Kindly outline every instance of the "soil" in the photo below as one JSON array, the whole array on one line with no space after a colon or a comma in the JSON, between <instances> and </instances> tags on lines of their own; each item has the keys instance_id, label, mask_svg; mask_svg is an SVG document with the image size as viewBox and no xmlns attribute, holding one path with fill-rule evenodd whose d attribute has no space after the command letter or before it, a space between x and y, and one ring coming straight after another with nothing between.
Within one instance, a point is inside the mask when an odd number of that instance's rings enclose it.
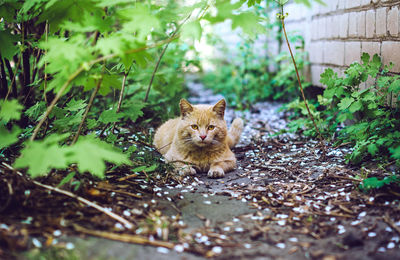
<instances>
[{"instance_id":1,"label":"soil","mask_svg":"<svg viewBox=\"0 0 400 260\"><path fill-rule=\"evenodd\" d=\"M242 112L227 110L226 118L229 123L235 116L242 116L247 123L241 141L234 151L238 159L238 169L219 179L208 179L205 173L178 179L162 175L151 177L144 172L132 175L131 169L110 170L106 180L98 181L87 175L79 176L80 186L76 191L71 183L61 187L102 206L133 223L133 227L125 226L109 216L70 197L39 187L24 175L20 175L1 164L0 171L0 259L33 259L39 256L49 259L75 256L80 259L243 259L400 259L400 192L398 187L390 186L367 193L359 190L360 179L369 176L384 177L399 171L392 165L379 166L373 162L360 166L349 166L344 158L351 150L347 146L335 147L327 143L325 156L318 141L291 134L275 134L286 127L286 114L278 111L280 103L260 103L254 105L252 111ZM194 103L214 103L222 98L203 89L201 85L192 82L190 86L193 93L190 101ZM67 172L55 174L37 181L56 186ZM130 235L130 243L123 243L124 235Z\"/></svg>"}]
</instances>

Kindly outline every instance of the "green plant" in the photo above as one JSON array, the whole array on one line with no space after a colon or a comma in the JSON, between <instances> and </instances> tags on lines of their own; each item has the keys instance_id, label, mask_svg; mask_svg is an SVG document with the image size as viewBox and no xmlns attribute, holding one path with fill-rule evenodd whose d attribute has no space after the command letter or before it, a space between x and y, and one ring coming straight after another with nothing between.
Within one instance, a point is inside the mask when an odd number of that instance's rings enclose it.
<instances>
[{"instance_id":1,"label":"green plant","mask_svg":"<svg viewBox=\"0 0 400 260\"><path fill-rule=\"evenodd\" d=\"M354 146L352 152L347 158L349 162L359 163L368 158L386 158L390 157L400 163L400 113L398 104L400 91L400 76L389 74L390 66L383 66L380 58L377 54L372 57L365 53L361 56L361 63L355 62L346 69L342 78L331 69L327 69L321 76L321 82L327 86L322 96L319 96L317 104L311 108L315 117L325 136L330 137L337 133L337 143L350 143ZM310 125L306 119L299 119L290 124L294 131ZM293 103L286 107L302 111L302 102ZM362 87L368 79L372 79L375 83L368 87ZM305 134L315 135L313 129L309 128Z\"/></svg>"},{"instance_id":2,"label":"green plant","mask_svg":"<svg viewBox=\"0 0 400 260\"><path fill-rule=\"evenodd\" d=\"M373 189L378 189L391 184L395 184L399 185L400 183L400 176L396 175L392 175L390 176L384 177L383 179L379 180L378 178L374 177L364 179L360 185L359 186L360 189L367 192Z\"/></svg>"},{"instance_id":3,"label":"green plant","mask_svg":"<svg viewBox=\"0 0 400 260\"><path fill-rule=\"evenodd\" d=\"M23 1L7 0L0 3L0 42L0 96L2 100L0 104L0 146L2 156L7 155L14 161L14 167L28 168L27 173L34 177L46 175L51 169L64 169L75 163L79 172L87 171L99 177L104 177L105 163L141 165L154 162L145 159L154 155L142 156L142 149L131 145L122 127L140 131L142 125L160 121L177 113L176 102L187 93L184 83L184 70L190 66L198 66L199 61L187 59L187 53L195 51L192 42L202 36L201 20L217 23L231 18L234 28L241 27L247 34L256 34L260 28L258 15L245 11L238 11L244 2L232 3L226 0L215 2L203 0L190 6L182 6L175 1L152 1L142 2L98 0L66 1L34 0ZM210 6L214 6L219 12L209 13ZM129 146L134 148L127 149L127 154L121 151ZM134 162L127 160L129 155Z\"/></svg>"}]
</instances>

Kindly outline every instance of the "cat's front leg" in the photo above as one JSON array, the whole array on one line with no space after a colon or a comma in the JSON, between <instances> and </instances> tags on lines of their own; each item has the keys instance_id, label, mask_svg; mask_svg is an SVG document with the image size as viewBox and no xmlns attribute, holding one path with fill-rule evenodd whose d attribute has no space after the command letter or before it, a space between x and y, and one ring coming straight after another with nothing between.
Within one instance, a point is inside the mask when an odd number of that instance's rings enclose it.
<instances>
[{"instance_id":1,"label":"cat's front leg","mask_svg":"<svg viewBox=\"0 0 400 260\"><path fill-rule=\"evenodd\" d=\"M188 165L181 163L174 163L175 172L182 176L191 175L195 175L196 173L196 172L195 168L189 165Z\"/></svg>"},{"instance_id":2,"label":"cat's front leg","mask_svg":"<svg viewBox=\"0 0 400 260\"><path fill-rule=\"evenodd\" d=\"M213 178L221 178L225 176L225 172L228 172L236 168L236 161L234 160L226 160L228 161L224 161L211 164L210 168L208 172L208 177Z\"/></svg>"}]
</instances>

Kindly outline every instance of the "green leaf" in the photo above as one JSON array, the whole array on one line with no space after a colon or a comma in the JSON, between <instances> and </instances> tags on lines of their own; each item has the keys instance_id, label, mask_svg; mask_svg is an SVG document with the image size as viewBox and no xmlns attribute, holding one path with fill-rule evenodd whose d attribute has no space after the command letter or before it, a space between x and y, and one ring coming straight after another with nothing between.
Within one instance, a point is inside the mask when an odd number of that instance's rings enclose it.
<instances>
[{"instance_id":1,"label":"green leaf","mask_svg":"<svg viewBox=\"0 0 400 260\"><path fill-rule=\"evenodd\" d=\"M63 169L68 166L67 155L67 148L58 146L58 143L66 139L69 135L69 133L61 135L55 134L49 136L43 140L37 141L29 141L25 142L25 146L21 152L21 156L14 162L14 167L19 168L23 168L28 167L28 174L33 178L46 175L50 170L54 168L59 169Z\"/></svg>"},{"instance_id":2,"label":"green leaf","mask_svg":"<svg viewBox=\"0 0 400 260\"><path fill-rule=\"evenodd\" d=\"M372 143L368 145L368 152L373 156L377 155L376 154L379 150L379 149L375 143Z\"/></svg>"},{"instance_id":3,"label":"green leaf","mask_svg":"<svg viewBox=\"0 0 400 260\"><path fill-rule=\"evenodd\" d=\"M363 53L361 57L361 60L364 64L368 64L370 59L370 55L367 53Z\"/></svg>"},{"instance_id":4,"label":"green leaf","mask_svg":"<svg viewBox=\"0 0 400 260\"><path fill-rule=\"evenodd\" d=\"M123 117L124 117L124 114L120 113L117 113L116 110L112 109L114 110L106 110L102 112L98 120L103 123L105 124L117 122Z\"/></svg>"},{"instance_id":5,"label":"green leaf","mask_svg":"<svg viewBox=\"0 0 400 260\"><path fill-rule=\"evenodd\" d=\"M395 148L390 147L389 150L392 155L390 156L395 159L400 159L400 146L399 146Z\"/></svg>"},{"instance_id":6,"label":"green leaf","mask_svg":"<svg viewBox=\"0 0 400 260\"><path fill-rule=\"evenodd\" d=\"M0 31L0 55L5 58L9 60L12 60L13 56L18 52L18 48L15 44L19 39L20 38L16 35L12 35L10 30L6 30L4 31Z\"/></svg>"},{"instance_id":7,"label":"green leaf","mask_svg":"<svg viewBox=\"0 0 400 260\"><path fill-rule=\"evenodd\" d=\"M38 120L40 115L41 115L45 112L46 108L46 103L43 101L39 101L41 102L38 102L34 105L29 108L29 109L25 111L25 115L27 115L30 119L34 121Z\"/></svg>"},{"instance_id":8,"label":"green leaf","mask_svg":"<svg viewBox=\"0 0 400 260\"><path fill-rule=\"evenodd\" d=\"M19 141L18 137L22 131L20 128L14 125L10 133L3 125L0 125L0 149L5 148Z\"/></svg>"},{"instance_id":9,"label":"green leaf","mask_svg":"<svg viewBox=\"0 0 400 260\"><path fill-rule=\"evenodd\" d=\"M70 172L67 176L63 178L57 186L58 187L60 187L69 182L73 179L76 174L75 170L74 172Z\"/></svg>"},{"instance_id":10,"label":"green leaf","mask_svg":"<svg viewBox=\"0 0 400 260\"><path fill-rule=\"evenodd\" d=\"M92 118L86 120L87 124L87 128L91 130L98 126L98 121L94 119L90 119Z\"/></svg>"},{"instance_id":11,"label":"green leaf","mask_svg":"<svg viewBox=\"0 0 400 260\"><path fill-rule=\"evenodd\" d=\"M350 105L354 102L354 98L350 97L346 97L341 100L341 101L338 105L338 106L340 110L344 110L348 108L349 108Z\"/></svg>"},{"instance_id":12,"label":"green leaf","mask_svg":"<svg viewBox=\"0 0 400 260\"><path fill-rule=\"evenodd\" d=\"M106 168L105 161L113 163L117 165L123 165L121 164L131 165L131 162L126 155L121 152L111 145L96 138L92 136L81 136L77 142L77 143L69 147L68 148L69 152L68 163L77 163L78 168L80 172L85 172L87 171L98 177L103 178Z\"/></svg>"},{"instance_id":13,"label":"green leaf","mask_svg":"<svg viewBox=\"0 0 400 260\"><path fill-rule=\"evenodd\" d=\"M123 110L122 110L125 116L129 118L134 122L140 117L144 115L143 114L142 110L146 105L146 104L140 101L136 100L132 100L130 101L124 102L123 106Z\"/></svg>"},{"instance_id":14,"label":"green leaf","mask_svg":"<svg viewBox=\"0 0 400 260\"><path fill-rule=\"evenodd\" d=\"M73 97L66 105L65 109L72 112L77 111L78 111L85 108L88 105L84 102L86 101L81 99L75 100Z\"/></svg>"},{"instance_id":15,"label":"green leaf","mask_svg":"<svg viewBox=\"0 0 400 260\"><path fill-rule=\"evenodd\" d=\"M182 31L181 35L182 39L187 39L200 40L202 34L202 30L199 19L186 24L182 27Z\"/></svg>"},{"instance_id":16,"label":"green leaf","mask_svg":"<svg viewBox=\"0 0 400 260\"><path fill-rule=\"evenodd\" d=\"M4 122L4 123L8 123L11 120L19 120L21 116L21 111L24 107L17 102L19 101L15 99L13 100L9 100L3 101L5 100L0 100L0 120Z\"/></svg>"},{"instance_id":17,"label":"green leaf","mask_svg":"<svg viewBox=\"0 0 400 260\"><path fill-rule=\"evenodd\" d=\"M135 7L131 8L123 9L120 14L130 20L122 25L122 30L126 33L136 33L139 40L143 40L149 35L152 30L158 30L161 26L160 22L156 16L150 12L149 8L145 4L137 3Z\"/></svg>"},{"instance_id":18,"label":"green leaf","mask_svg":"<svg viewBox=\"0 0 400 260\"><path fill-rule=\"evenodd\" d=\"M395 93L399 93L400 91L400 79L396 79L398 80L393 81L390 85L388 89L390 91Z\"/></svg>"},{"instance_id":19,"label":"green leaf","mask_svg":"<svg viewBox=\"0 0 400 260\"><path fill-rule=\"evenodd\" d=\"M353 112L360 111L363 107L362 102L359 100L358 100L354 102L350 105L349 110L350 113L355 113Z\"/></svg>"},{"instance_id":20,"label":"green leaf","mask_svg":"<svg viewBox=\"0 0 400 260\"><path fill-rule=\"evenodd\" d=\"M251 37L255 37L258 34L264 33L265 32L265 28L259 23L260 21L260 17L251 12L243 12L241 13L233 16L232 19L232 29L239 27L243 30L243 32L247 34Z\"/></svg>"}]
</instances>

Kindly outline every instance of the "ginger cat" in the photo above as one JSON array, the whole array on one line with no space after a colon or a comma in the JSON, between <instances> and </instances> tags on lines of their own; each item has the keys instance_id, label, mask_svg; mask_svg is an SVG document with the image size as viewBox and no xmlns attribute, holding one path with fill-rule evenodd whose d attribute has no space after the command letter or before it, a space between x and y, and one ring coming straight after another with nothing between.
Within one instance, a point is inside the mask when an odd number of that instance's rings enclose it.
<instances>
[{"instance_id":1,"label":"ginger cat","mask_svg":"<svg viewBox=\"0 0 400 260\"><path fill-rule=\"evenodd\" d=\"M208 172L208 177L213 178L224 177L225 173L232 170L236 167L236 160L235 156L231 150L238 142L243 129L243 120L237 117L233 122L231 127L228 131L224 116L226 104L224 98L214 105L193 105L183 98L180 102L181 117L169 120L159 127L156 132L154 138L154 145L167 161L173 163L177 171L181 174L194 174L198 171Z\"/></svg>"}]
</instances>

